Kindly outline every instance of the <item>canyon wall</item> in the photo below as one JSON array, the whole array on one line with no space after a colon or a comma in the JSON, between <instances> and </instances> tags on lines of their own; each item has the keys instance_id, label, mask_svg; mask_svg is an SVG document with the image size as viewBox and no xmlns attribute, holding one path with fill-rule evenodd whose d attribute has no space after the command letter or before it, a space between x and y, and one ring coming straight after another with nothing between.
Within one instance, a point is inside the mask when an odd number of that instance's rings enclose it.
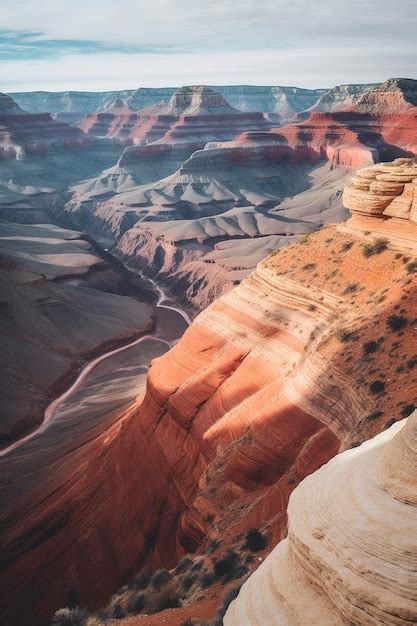
<instances>
[{"instance_id":1,"label":"canyon wall","mask_svg":"<svg viewBox=\"0 0 417 626\"><path fill-rule=\"evenodd\" d=\"M416 568L417 543L415 531L417 520L417 410L413 415L353 450L344 452L302 482L292 494L288 506L289 525L287 538L279 544L243 586L238 597L231 605L224 619L225 626L251 626L315 624L330 626L354 624L385 625L401 625L417 622Z\"/></svg>"}]
</instances>

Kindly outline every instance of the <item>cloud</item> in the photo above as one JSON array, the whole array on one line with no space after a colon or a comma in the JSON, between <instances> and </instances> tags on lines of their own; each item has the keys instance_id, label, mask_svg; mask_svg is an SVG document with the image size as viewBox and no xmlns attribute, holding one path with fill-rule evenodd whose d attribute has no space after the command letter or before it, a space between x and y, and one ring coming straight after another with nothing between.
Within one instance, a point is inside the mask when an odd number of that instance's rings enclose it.
<instances>
[{"instance_id":1,"label":"cloud","mask_svg":"<svg viewBox=\"0 0 417 626\"><path fill-rule=\"evenodd\" d=\"M52 84L103 89L126 82L133 87L143 84L182 84L191 82L209 82L295 83L318 86L344 82L379 81L381 77L412 75L414 71L412 62L417 53L417 13L414 0L402 0L400 8L391 0L254 0L120 0L46 0L36 3L31 0L2 0L2 27L6 30L0 31L0 71L7 88L26 89L38 81L39 88L51 88ZM3 59L13 67L10 73Z\"/></svg>"}]
</instances>

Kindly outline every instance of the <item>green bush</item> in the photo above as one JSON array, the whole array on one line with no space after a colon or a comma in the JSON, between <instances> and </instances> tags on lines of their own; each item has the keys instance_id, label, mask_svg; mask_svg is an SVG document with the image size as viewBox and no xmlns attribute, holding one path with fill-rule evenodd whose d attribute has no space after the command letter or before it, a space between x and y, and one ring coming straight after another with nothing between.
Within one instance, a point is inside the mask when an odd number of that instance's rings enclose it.
<instances>
[{"instance_id":1,"label":"green bush","mask_svg":"<svg viewBox=\"0 0 417 626\"><path fill-rule=\"evenodd\" d=\"M406 267L407 271L407 273L411 274L412 273L417 273L417 261L413 261L408 263L407 263Z\"/></svg>"},{"instance_id":2,"label":"green bush","mask_svg":"<svg viewBox=\"0 0 417 626\"><path fill-rule=\"evenodd\" d=\"M378 342L374 341L375 340L372 340L365 342L363 346L363 351L368 354L376 352L378 348Z\"/></svg>"},{"instance_id":3,"label":"green bush","mask_svg":"<svg viewBox=\"0 0 417 626\"><path fill-rule=\"evenodd\" d=\"M240 564L240 560L238 555L235 551L229 550L223 557L214 563L214 571L216 579L230 580L234 577L235 573L238 568Z\"/></svg>"},{"instance_id":4,"label":"green bush","mask_svg":"<svg viewBox=\"0 0 417 626\"><path fill-rule=\"evenodd\" d=\"M78 607L73 608L63 608L56 611L53 617L51 622L51 626L84 626L86 622L87 617L87 613L85 610Z\"/></svg>"}]
</instances>

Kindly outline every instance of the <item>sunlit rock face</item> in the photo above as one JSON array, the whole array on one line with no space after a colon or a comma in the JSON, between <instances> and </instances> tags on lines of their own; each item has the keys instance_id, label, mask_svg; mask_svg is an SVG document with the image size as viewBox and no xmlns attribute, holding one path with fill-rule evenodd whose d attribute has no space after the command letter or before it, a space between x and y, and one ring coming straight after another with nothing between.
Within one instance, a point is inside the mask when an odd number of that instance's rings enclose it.
<instances>
[{"instance_id":1,"label":"sunlit rock face","mask_svg":"<svg viewBox=\"0 0 417 626\"><path fill-rule=\"evenodd\" d=\"M361 98L357 100L355 108L359 111L369 113L397 113L406 111L417 105L417 80L402 78L394 78L388 80L381 84L375 86L364 93Z\"/></svg>"},{"instance_id":2,"label":"sunlit rock face","mask_svg":"<svg viewBox=\"0 0 417 626\"><path fill-rule=\"evenodd\" d=\"M351 211L352 217L342 229L356 233L381 234L387 236L403 248L417 250L417 160L402 158L389 163L383 163L359 170L349 185L345 188L343 197L345 206Z\"/></svg>"},{"instance_id":3,"label":"sunlit rock face","mask_svg":"<svg viewBox=\"0 0 417 626\"><path fill-rule=\"evenodd\" d=\"M307 624L329 626L355 624L384 625L403 625L417 622L417 478L417 410L413 415L355 449L344 452L302 482L290 497L288 509L289 522L288 537L276 547L261 566L246 582L225 616L225 626L263 626L272 625L295 626Z\"/></svg>"}]
</instances>

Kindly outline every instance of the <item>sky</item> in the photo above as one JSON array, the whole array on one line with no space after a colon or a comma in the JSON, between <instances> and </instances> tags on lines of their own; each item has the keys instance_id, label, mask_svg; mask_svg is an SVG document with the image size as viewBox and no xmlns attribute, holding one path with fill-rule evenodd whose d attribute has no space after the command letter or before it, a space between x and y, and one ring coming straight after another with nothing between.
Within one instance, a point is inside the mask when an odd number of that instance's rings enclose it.
<instances>
[{"instance_id":1,"label":"sky","mask_svg":"<svg viewBox=\"0 0 417 626\"><path fill-rule=\"evenodd\" d=\"M102 90L204 84L294 85L308 88L329 87L337 84L380 82L391 77L417 78L417 0L244 0L2 0L0 27L0 92L38 90Z\"/></svg>"}]
</instances>

